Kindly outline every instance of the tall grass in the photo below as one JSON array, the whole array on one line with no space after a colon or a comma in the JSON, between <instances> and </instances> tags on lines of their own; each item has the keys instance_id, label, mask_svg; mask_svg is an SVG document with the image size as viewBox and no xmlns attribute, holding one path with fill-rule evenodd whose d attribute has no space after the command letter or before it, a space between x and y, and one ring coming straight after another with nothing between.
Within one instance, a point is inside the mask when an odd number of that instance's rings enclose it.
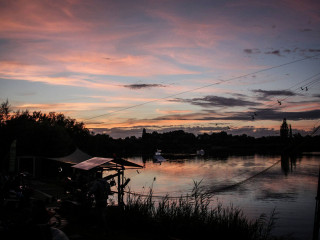
<instances>
[{"instance_id":1,"label":"tall grass","mask_svg":"<svg viewBox=\"0 0 320 240\"><path fill-rule=\"evenodd\" d=\"M204 194L199 187L200 183L194 182L194 187L190 196L172 199L168 196L163 197L160 201L155 201L153 197L153 192L151 188L147 197L136 196L130 193L127 195L126 204L124 208L114 216L109 215L111 222L112 220L115 228L120 226L135 234L149 235L149 239L248 239L246 240L254 239L263 240L272 239L271 235L271 231L274 226L275 216L275 211L272 212L269 218L264 214L255 220L248 220L240 209L231 205L227 207L223 207L221 203L214 207L210 205L211 196Z\"/></svg>"}]
</instances>

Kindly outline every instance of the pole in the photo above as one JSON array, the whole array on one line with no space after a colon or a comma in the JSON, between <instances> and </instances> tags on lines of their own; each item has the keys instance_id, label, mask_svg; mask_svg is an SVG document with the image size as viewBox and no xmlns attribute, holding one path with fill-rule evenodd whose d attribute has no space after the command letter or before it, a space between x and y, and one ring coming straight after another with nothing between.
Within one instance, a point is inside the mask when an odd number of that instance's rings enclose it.
<instances>
[{"instance_id":1,"label":"pole","mask_svg":"<svg viewBox=\"0 0 320 240\"><path fill-rule=\"evenodd\" d=\"M122 165L122 173L121 188L121 202L123 206L124 200L123 202L124 194L124 169Z\"/></svg>"},{"instance_id":2,"label":"pole","mask_svg":"<svg viewBox=\"0 0 320 240\"><path fill-rule=\"evenodd\" d=\"M122 170L118 170L118 206L122 205L121 204L121 193L122 195L121 190L121 185L120 178L121 180L120 174L121 176L120 171Z\"/></svg>"},{"instance_id":3,"label":"pole","mask_svg":"<svg viewBox=\"0 0 320 240\"><path fill-rule=\"evenodd\" d=\"M319 166L318 183L317 191L316 202L315 214L314 221L313 236L313 240L318 240L319 235L320 217L319 207L320 203L320 166Z\"/></svg>"}]
</instances>

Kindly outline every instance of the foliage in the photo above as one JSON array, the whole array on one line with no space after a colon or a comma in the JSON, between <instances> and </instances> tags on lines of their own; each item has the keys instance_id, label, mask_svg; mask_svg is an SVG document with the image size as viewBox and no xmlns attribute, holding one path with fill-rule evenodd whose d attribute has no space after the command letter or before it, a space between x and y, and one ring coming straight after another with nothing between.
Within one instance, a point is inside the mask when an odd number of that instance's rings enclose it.
<instances>
[{"instance_id":1,"label":"foliage","mask_svg":"<svg viewBox=\"0 0 320 240\"><path fill-rule=\"evenodd\" d=\"M0 109L0 125L5 124L5 122L9 119L10 113L10 107L8 99L6 101L1 104Z\"/></svg>"},{"instance_id":2,"label":"foliage","mask_svg":"<svg viewBox=\"0 0 320 240\"><path fill-rule=\"evenodd\" d=\"M298 133L294 134L292 138L282 138L278 136L255 138L244 134L239 136L234 136L224 131L210 134L204 133L197 136L180 130L163 133L154 132L148 133L146 129L142 129L142 136L138 138L134 136L128 137L124 139L114 139L106 134L96 134L92 133L85 127L84 123L68 117L61 113L44 113L37 111L30 113L29 110L13 112L8 101L1 103L0 110L0 161L2 168L4 160L8 158L11 143L17 139L17 155L30 155L55 157L64 156L71 153L77 148L93 156L111 157L115 154L120 157L137 154L137 155L150 156L158 149L167 154L176 153L195 154L197 150L204 149L206 154L213 156L215 155L222 156L231 154L280 153L285 149L292 152L311 151L320 151L320 136L302 136Z\"/></svg>"},{"instance_id":3,"label":"foliage","mask_svg":"<svg viewBox=\"0 0 320 240\"><path fill-rule=\"evenodd\" d=\"M128 193L127 202L124 209L115 215L109 214L110 227L116 231L124 228L135 236L141 234L141 226L143 226L144 235L155 236L148 239L244 239L248 240L253 239L259 239L263 240L272 239L271 232L274 226L275 216L275 211L272 212L269 218L263 213L258 219L250 221L246 218L241 210L233 206L224 207L219 202L215 207L211 207L210 202L210 196L203 193L199 187L200 183L194 182L194 187L192 192L189 196L173 199L167 196L156 202L151 188L147 196L135 196Z\"/></svg>"},{"instance_id":4,"label":"foliage","mask_svg":"<svg viewBox=\"0 0 320 240\"><path fill-rule=\"evenodd\" d=\"M283 122L280 128L280 137L285 139L288 138L289 134L289 129L288 125L286 121L286 117L285 119L284 117Z\"/></svg>"},{"instance_id":5,"label":"foliage","mask_svg":"<svg viewBox=\"0 0 320 240\"><path fill-rule=\"evenodd\" d=\"M85 142L89 136L89 131L85 128L83 123L79 123L74 119L67 117L60 113L50 113L48 114L39 112L19 111L11 113L10 106L7 101L1 105L0 116L0 140L1 148L0 153L1 167L5 167L5 161L8 157L11 143L16 140L17 144L17 155L46 156L55 157L67 155L74 151L75 147L85 145Z\"/></svg>"}]
</instances>

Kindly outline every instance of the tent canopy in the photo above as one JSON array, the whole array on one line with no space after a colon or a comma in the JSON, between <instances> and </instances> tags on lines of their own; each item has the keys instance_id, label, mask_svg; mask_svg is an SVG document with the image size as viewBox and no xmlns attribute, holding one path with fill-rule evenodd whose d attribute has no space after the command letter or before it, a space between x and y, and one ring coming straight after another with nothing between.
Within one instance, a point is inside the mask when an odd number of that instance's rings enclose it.
<instances>
[{"instance_id":1,"label":"tent canopy","mask_svg":"<svg viewBox=\"0 0 320 240\"><path fill-rule=\"evenodd\" d=\"M67 156L58 158L48 158L50 159L66 163L73 164L77 164L86 160L93 158L93 157L83 152L79 149L77 148L73 153Z\"/></svg>"},{"instance_id":2,"label":"tent canopy","mask_svg":"<svg viewBox=\"0 0 320 240\"><path fill-rule=\"evenodd\" d=\"M71 167L84 170L88 170L92 169L96 167L100 167L110 169L116 169L128 167L129 168L142 168L144 167L140 165L121 158L111 158L93 157L83 152L79 149L77 148L73 153L67 156L58 158L48 158L50 159L62 162L72 164L73 166Z\"/></svg>"},{"instance_id":3,"label":"tent canopy","mask_svg":"<svg viewBox=\"0 0 320 240\"><path fill-rule=\"evenodd\" d=\"M101 165L111 161L114 159L110 158L105 158L93 157L93 158L83 161L82 162L72 166L74 168L82 169L83 170L89 170L96 167L101 166Z\"/></svg>"}]
</instances>

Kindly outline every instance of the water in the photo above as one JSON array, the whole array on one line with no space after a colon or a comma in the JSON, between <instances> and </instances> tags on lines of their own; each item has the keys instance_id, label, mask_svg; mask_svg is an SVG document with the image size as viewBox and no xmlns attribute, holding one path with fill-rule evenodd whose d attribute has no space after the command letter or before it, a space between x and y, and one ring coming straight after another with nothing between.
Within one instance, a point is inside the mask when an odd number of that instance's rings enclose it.
<instances>
[{"instance_id":1,"label":"water","mask_svg":"<svg viewBox=\"0 0 320 240\"><path fill-rule=\"evenodd\" d=\"M153 163L152 160L143 162L142 157L128 158L128 160L146 166L140 170L127 170L124 176L131 179L129 186L131 191L136 193L147 194L150 188L152 188L155 196L163 196L167 194L172 197L190 194L195 182L201 182L200 186L202 186L205 191L214 193L212 199L212 204L216 204L220 202L225 206L233 205L241 208L249 219L255 219L262 213L269 215L274 208L277 213L276 226L272 233L275 235L291 235L298 239L312 239L313 224L317 189L318 175L320 160L320 154L315 154L311 155L304 155L295 159L283 158L279 156L263 156L259 155L247 156L231 156L223 159L219 158L207 158L197 157L175 160L170 160L160 163ZM225 186L231 186L240 183L247 179L251 179L246 181L234 188L221 192L214 192L218 189Z\"/></svg>"}]
</instances>

